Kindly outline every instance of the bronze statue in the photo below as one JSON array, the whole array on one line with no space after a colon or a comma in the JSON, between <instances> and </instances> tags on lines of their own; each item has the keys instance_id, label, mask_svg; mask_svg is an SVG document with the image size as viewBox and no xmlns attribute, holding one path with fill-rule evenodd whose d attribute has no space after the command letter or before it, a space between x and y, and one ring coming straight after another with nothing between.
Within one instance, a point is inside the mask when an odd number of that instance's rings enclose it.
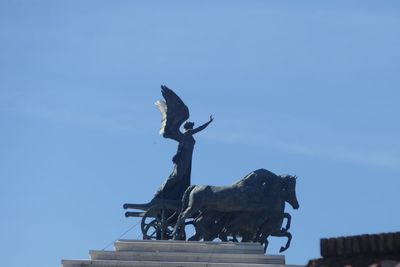
<instances>
[{"instance_id":1,"label":"bronze statue","mask_svg":"<svg viewBox=\"0 0 400 267\"><path fill-rule=\"evenodd\" d=\"M155 194L154 199L180 200L184 192L191 184L191 174L192 158L195 142L193 135L203 130L213 121L213 117L211 115L208 122L194 129L194 123L188 121L183 124L184 132L180 132L180 125L189 118L189 110L180 98L170 89L166 85L161 86L163 96L165 101L159 100L155 103L162 115L162 120L160 132L165 138L173 139L179 143L177 151L172 160L174 164L174 167L172 172Z\"/></svg>"},{"instance_id":2,"label":"bronze statue","mask_svg":"<svg viewBox=\"0 0 400 267\"><path fill-rule=\"evenodd\" d=\"M162 116L160 134L179 143L177 151L172 159L174 167L172 172L158 190L150 202L142 204L124 204L124 209L134 209L142 211L129 211L125 212L125 217L142 217L141 228L143 235L143 239L179 239L186 240L185 225L193 224L196 232L189 240L198 240L210 241L218 238L223 241L260 242L266 250L268 243L267 236L280 236L287 237L287 244L281 247L280 253L288 248L292 237L289 231L292 216L285 211L285 202L289 203L294 209L299 209L296 193L296 177L288 175L277 175L265 169L259 169L250 173L240 180L228 186L191 186L191 173L192 159L195 142L193 135L205 129L214 119L211 115L209 121L199 127L194 128L194 123L189 121L189 110L183 101L170 89L162 84L161 89L165 101L160 100L155 103ZM179 131L183 123L184 132ZM282 226L286 218L286 226Z\"/></svg>"},{"instance_id":3,"label":"bronze statue","mask_svg":"<svg viewBox=\"0 0 400 267\"><path fill-rule=\"evenodd\" d=\"M220 236L229 235L234 237L238 234L242 236L242 242L256 241L255 242L265 243L265 250L268 244L267 240L268 236L286 236L288 240L287 244L281 248L280 253L289 247L291 239L291 234L287 231L290 226L290 215L284 212L285 202L287 202L295 209L299 208L295 190L296 186L296 177L288 175L278 176L264 169L260 169L251 173L241 180L229 186L222 187L212 186L190 186L185 192L182 201L182 209L174 229L174 239L182 239L182 232L184 228L186 218L190 218L195 217L194 223L196 230L202 231L190 239L193 240L198 240L202 237L206 240L211 240L219 236L222 241L227 238ZM286 227L281 229L284 218L288 219Z\"/></svg>"}]
</instances>

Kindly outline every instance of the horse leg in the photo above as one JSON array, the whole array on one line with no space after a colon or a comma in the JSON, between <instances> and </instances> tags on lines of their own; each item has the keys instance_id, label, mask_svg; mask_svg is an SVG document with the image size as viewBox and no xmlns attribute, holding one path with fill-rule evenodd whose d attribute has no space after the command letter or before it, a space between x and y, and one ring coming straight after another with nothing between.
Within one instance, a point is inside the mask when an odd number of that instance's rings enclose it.
<instances>
[{"instance_id":1,"label":"horse leg","mask_svg":"<svg viewBox=\"0 0 400 267\"><path fill-rule=\"evenodd\" d=\"M241 242L250 242L252 241L254 236L251 232L245 231L244 230L241 234L242 238Z\"/></svg>"},{"instance_id":2,"label":"horse leg","mask_svg":"<svg viewBox=\"0 0 400 267\"><path fill-rule=\"evenodd\" d=\"M183 235L182 232L182 230L184 230L185 221L193 212L193 211L189 206L186 210L179 215L172 234L174 240L181 240Z\"/></svg>"},{"instance_id":3,"label":"horse leg","mask_svg":"<svg viewBox=\"0 0 400 267\"><path fill-rule=\"evenodd\" d=\"M236 236L237 235L232 235L232 237L231 241L236 243L239 242L239 241Z\"/></svg>"},{"instance_id":4,"label":"horse leg","mask_svg":"<svg viewBox=\"0 0 400 267\"><path fill-rule=\"evenodd\" d=\"M204 233L204 238L203 236L204 241L213 241L215 239L216 235L216 234L212 232L208 232L208 231Z\"/></svg>"},{"instance_id":5,"label":"horse leg","mask_svg":"<svg viewBox=\"0 0 400 267\"><path fill-rule=\"evenodd\" d=\"M200 241L202 239L202 235L201 235L197 233L196 233L187 240L189 241Z\"/></svg>"},{"instance_id":6,"label":"horse leg","mask_svg":"<svg viewBox=\"0 0 400 267\"><path fill-rule=\"evenodd\" d=\"M268 238L269 235L265 236L265 239L263 239L264 241L264 254L266 254L268 246L269 243Z\"/></svg>"},{"instance_id":7,"label":"horse leg","mask_svg":"<svg viewBox=\"0 0 400 267\"><path fill-rule=\"evenodd\" d=\"M185 225L185 221L193 212L194 211L190 204L191 203L190 198L192 191L197 187L193 185L187 188L183 195L182 200L182 208L175 225L172 234L174 240L181 240L183 235L182 232L182 227L184 232Z\"/></svg>"},{"instance_id":8,"label":"horse leg","mask_svg":"<svg viewBox=\"0 0 400 267\"><path fill-rule=\"evenodd\" d=\"M225 232L221 232L220 234L219 232L218 238L223 242L227 242L228 240L227 234Z\"/></svg>"},{"instance_id":9,"label":"horse leg","mask_svg":"<svg viewBox=\"0 0 400 267\"><path fill-rule=\"evenodd\" d=\"M210 218L208 217L205 218L204 217L201 226L201 231L203 236L203 240L206 241L211 241L215 238L215 234L213 233L213 229L211 223L209 222Z\"/></svg>"},{"instance_id":10,"label":"horse leg","mask_svg":"<svg viewBox=\"0 0 400 267\"><path fill-rule=\"evenodd\" d=\"M292 236L290 232L284 231L278 231L273 233L270 235L277 237L287 237L288 239L286 245L281 247L279 252L281 253L289 248L292 238Z\"/></svg>"},{"instance_id":11,"label":"horse leg","mask_svg":"<svg viewBox=\"0 0 400 267\"><path fill-rule=\"evenodd\" d=\"M203 216L201 213L197 215L195 219L194 217L193 225L195 229L195 234L187 240L190 241L199 241L204 238L203 221Z\"/></svg>"},{"instance_id":12,"label":"horse leg","mask_svg":"<svg viewBox=\"0 0 400 267\"><path fill-rule=\"evenodd\" d=\"M205 229L204 228L205 236L204 241L213 241L214 239L219 237L221 233L221 230L218 224L214 223L214 221L210 223L209 223Z\"/></svg>"},{"instance_id":13,"label":"horse leg","mask_svg":"<svg viewBox=\"0 0 400 267\"><path fill-rule=\"evenodd\" d=\"M269 243L268 238L271 234L271 232L266 232L262 231L261 233L259 232L258 232L256 237L255 238L256 242L260 242L261 245L263 245L264 251L264 255L267 251L268 245Z\"/></svg>"}]
</instances>

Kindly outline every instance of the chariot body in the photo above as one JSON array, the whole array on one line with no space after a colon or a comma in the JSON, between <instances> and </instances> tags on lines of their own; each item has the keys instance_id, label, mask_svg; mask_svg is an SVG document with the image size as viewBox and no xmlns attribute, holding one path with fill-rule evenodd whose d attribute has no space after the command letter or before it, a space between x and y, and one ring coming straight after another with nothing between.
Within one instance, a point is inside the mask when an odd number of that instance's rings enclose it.
<instances>
[{"instance_id":1,"label":"chariot body","mask_svg":"<svg viewBox=\"0 0 400 267\"><path fill-rule=\"evenodd\" d=\"M143 239L148 240L167 240L173 238L173 230L180 212L181 210L181 200L154 199L151 202L143 204L133 204L127 203L123 205L124 209L128 209L141 210L139 211L127 211L125 214L126 217L141 217L141 228Z\"/></svg>"}]
</instances>

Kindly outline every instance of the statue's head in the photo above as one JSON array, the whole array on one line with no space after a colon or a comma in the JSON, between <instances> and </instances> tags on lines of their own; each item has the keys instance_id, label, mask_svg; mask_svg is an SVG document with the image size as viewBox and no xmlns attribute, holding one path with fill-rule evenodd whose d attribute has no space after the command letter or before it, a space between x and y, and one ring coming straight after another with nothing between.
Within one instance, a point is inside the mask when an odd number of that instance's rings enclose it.
<instances>
[{"instance_id":1,"label":"statue's head","mask_svg":"<svg viewBox=\"0 0 400 267\"><path fill-rule=\"evenodd\" d=\"M299 207L299 205L296 194L296 182L297 178L296 176L286 175L281 177L283 178L282 185L282 190L284 195L285 201L289 203L293 208L294 209L298 209Z\"/></svg>"},{"instance_id":2,"label":"statue's head","mask_svg":"<svg viewBox=\"0 0 400 267\"><path fill-rule=\"evenodd\" d=\"M183 127L185 130L189 130L193 129L194 125L194 122L192 122L188 121L184 123Z\"/></svg>"}]
</instances>

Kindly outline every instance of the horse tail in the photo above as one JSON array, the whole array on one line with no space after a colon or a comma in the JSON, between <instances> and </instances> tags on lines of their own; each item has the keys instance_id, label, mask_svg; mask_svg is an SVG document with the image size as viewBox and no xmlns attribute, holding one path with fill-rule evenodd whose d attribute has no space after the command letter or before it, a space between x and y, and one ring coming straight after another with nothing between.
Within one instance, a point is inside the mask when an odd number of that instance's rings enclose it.
<instances>
[{"instance_id":1,"label":"horse tail","mask_svg":"<svg viewBox=\"0 0 400 267\"><path fill-rule=\"evenodd\" d=\"M192 191L196 186L197 185L192 185L188 187L185 191L182 198L182 207L181 212L184 212L187 208L189 204L189 198L190 194Z\"/></svg>"}]
</instances>

